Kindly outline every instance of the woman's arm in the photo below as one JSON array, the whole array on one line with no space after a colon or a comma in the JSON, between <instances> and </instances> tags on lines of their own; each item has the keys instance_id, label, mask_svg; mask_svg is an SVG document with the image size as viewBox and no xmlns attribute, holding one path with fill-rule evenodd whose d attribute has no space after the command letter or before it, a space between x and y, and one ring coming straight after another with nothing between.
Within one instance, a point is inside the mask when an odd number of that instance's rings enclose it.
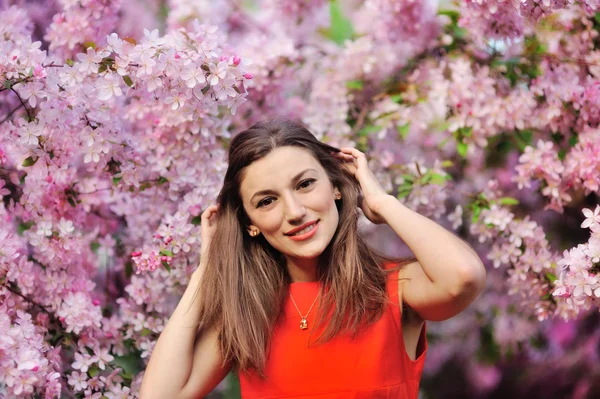
<instances>
[{"instance_id":1,"label":"woman's arm","mask_svg":"<svg viewBox=\"0 0 600 399\"><path fill-rule=\"evenodd\" d=\"M424 216L409 209L391 195L379 203L377 213L409 247L418 261L407 265L400 271L400 278L407 278L403 286L403 301L425 320L445 320L461 312L476 298L485 285L486 271L479 257L467 243L448 230Z\"/></svg>"},{"instance_id":2,"label":"woman's arm","mask_svg":"<svg viewBox=\"0 0 600 399\"><path fill-rule=\"evenodd\" d=\"M359 205L368 219L375 223L387 223L412 251L418 261L405 266L399 276L407 279L403 284L403 301L425 320L445 320L457 314L469 305L484 287L486 275L485 269L478 255L461 239L431 220L409 209L392 196L388 195L379 183L370 169L365 155L355 148L342 148L340 152L333 155L342 161L349 172L353 174L360 184L363 194L363 201Z\"/></svg>"},{"instance_id":3,"label":"woman's arm","mask_svg":"<svg viewBox=\"0 0 600 399\"><path fill-rule=\"evenodd\" d=\"M218 333L213 329L209 328L199 333L197 327L200 310L200 302L194 297L202 278L202 274L206 267L207 252L216 228L218 206L210 206L202 213L201 220L202 231L201 260L200 264L192 276L189 284L175 310L156 343L145 373L140 391L140 399L167 398L171 399L205 397L229 372L230 366L223 366L218 344Z\"/></svg>"},{"instance_id":4,"label":"woman's arm","mask_svg":"<svg viewBox=\"0 0 600 399\"><path fill-rule=\"evenodd\" d=\"M153 351L144 375L140 391L140 399L167 398L196 398L205 396L229 373L229 367L221 367L222 360L218 348L216 331L210 330L198 335L197 328L199 305L194 296L201 278L200 271L204 267L200 267L194 273L186 290L179 303L160 336Z\"/></svg>"}]
</instances>

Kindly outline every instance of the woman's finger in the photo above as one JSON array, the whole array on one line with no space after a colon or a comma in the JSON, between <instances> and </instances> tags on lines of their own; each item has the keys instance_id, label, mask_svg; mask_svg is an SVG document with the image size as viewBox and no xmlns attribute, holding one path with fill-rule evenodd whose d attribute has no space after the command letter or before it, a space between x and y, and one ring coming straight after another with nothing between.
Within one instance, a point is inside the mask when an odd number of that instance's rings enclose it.
<instances>
[{"instance_id":1,"label":"woman's finger","mask_svg":"<svg viewBox=\"0 0 600 399\"><path fill-rule=\"evenodd\" d=\"M209 220L213 214L215 214L218 210L218 205L214 205L207 207L202 214L201 217L202 220Z\"/></svg>"}]
</instances>

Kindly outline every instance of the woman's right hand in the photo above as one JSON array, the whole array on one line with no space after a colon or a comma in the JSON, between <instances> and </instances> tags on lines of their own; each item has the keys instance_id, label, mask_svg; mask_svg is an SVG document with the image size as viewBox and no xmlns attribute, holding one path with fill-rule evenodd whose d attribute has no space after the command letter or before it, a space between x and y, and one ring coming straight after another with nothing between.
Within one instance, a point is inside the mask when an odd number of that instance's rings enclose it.
<instances>
[{"instance_id":1,"label":"woman's right hand","mask_svg":"<svg viewBox=\"0 0 600 399\"><path fill-rule=\"evenodd\" d=\"M212 205L205 209L201 216L201 250L200 254L201 258L201 264L203 259L207 253L210 244L214 236L216 229L217 219L217 214L219 207L218 205Z\"/></svg>"}]
</instances>

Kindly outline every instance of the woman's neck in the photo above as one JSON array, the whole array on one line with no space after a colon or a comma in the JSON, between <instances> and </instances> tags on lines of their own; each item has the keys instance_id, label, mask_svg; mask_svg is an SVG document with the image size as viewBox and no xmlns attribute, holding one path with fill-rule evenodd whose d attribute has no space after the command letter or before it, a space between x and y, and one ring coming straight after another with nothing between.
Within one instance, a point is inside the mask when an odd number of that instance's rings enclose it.
<instances>
[{"instance_id":1,"label":"woman's neck","mask_svg":"<svg viewBox=\"0 0 600 399\"><path fill-rule=\"evenodd\" d=\"M317 281L317 269L318 259L297 259L287 258L286 266L290 277L292 282L312 282Z\"/></svg>"}]
</instances>

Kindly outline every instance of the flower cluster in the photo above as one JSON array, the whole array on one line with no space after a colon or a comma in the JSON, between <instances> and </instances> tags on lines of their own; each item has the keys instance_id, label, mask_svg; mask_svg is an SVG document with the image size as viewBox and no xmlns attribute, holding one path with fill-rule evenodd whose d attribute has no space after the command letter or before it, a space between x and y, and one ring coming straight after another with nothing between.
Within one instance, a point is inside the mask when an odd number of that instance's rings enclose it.
<instances>
[{"instance_id":1,"label":"flower cluster","mask_svg":"<svg viewBox=\"0 0 600 399\"><path fill-rule=\"evenodd\" d=\"M600 191L600 67L595 1L545 0L463 1L456 11L440 11L429 0L307 1L257 1L251 9L238 2L171 0L166 14L163 2L55 1L42 11L29 3L0 10L0 198L0 370L0 396L53 398L66 395L95 398L135 397L146 361L199 260L201 212L216 199L226 166L226 145L232 135L260 119L281 115L302 120L318 138L333 145L355 145L370 156L370 166L386 189L407 206L443 224L469 241L489 266L489 286L472 308L447 324L427 330L439 339L429 364L433 374L454 357L461 357L473 373L468 377L479 392L492 390L500 380L499 356L523 349L550 357L559 356L569 330L554 320L584 318L599 307L600 207L589 207ZM562 217L569 232L556 237L556 224ZM535 347L532 334L549 346Z\"/></svg>"}]
</instances>

